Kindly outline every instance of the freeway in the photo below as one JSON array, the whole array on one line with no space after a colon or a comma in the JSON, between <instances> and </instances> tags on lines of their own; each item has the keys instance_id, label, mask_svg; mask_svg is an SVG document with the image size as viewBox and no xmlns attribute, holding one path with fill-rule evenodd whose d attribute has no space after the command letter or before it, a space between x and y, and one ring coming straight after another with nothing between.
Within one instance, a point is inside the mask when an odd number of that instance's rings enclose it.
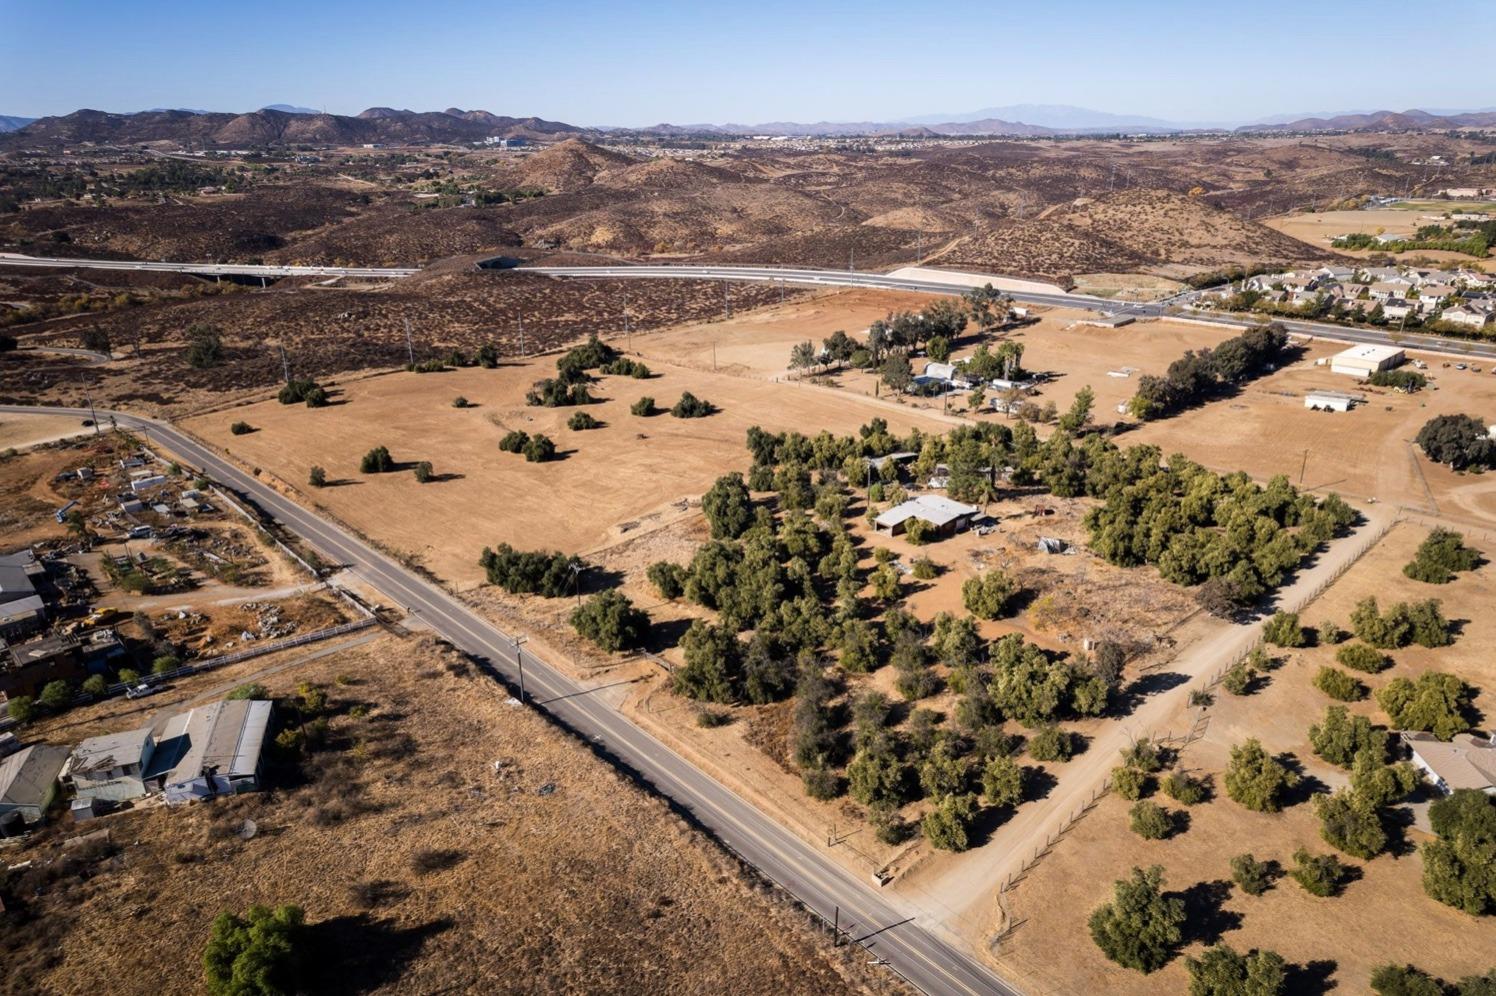
<instances>
[{"instance_id":1,"label":"freeway","mask_svg":"<svg viewBox=\"0 0 1496 996\"><path fill-rule=\"evenodd\" d=\"M532 702L621 762L692 816L756 869L829 922L836 915L850 936L926 993L1016 995L1016 991L970 954L947 942L918 921L919 912L851 874L814 846L803 841L628 720L601 697L525 651L525 688ZM238 490L328 558L342 564L458 648L487 663L513 683L517 679L519 644L457 599L337 525L286 498L168 423L119 412L99 411L98 417L146 436L227 487ZM0 413L90 416L86 409L0 406Z\"/></svg>"},{"instance_id":2,"label":"freeway","mask_svg":"<svg viewBox=\"0 0 1496 996\"><path fill-rule=\"evenodd\" d=\"M564 267L524 267L519 270L561 278L618 279L694 279L735 282L753 282L803 286L852 287L937 294L959 293L965 288L942 281L890 276L867 272L758 266L660 265L613 265ZM1400 346L1465 357L1496 359L1496 343L1452 339L1447 337L1279 318L1277 322L1295 334L1342 342ZM1153 302L1124 302L1084 295L1013 291L1004 293L1020 303L1076 308L1144 317L1180 316L1196 318L1231 327L1250 328L1264 323L1257 318L1198 309L1175 303L1191 296L1187 294Z\"/></svg>"},{"instance_id":3,"label":"freeway","mask_svg":"<svg viewBox=\"0 0 1496 996\"><path fill-rule=\"evenodd\" d=\"M401 278L420 272L418 268L397 268L232 264L204 262L171 262L37 257L0 251L0 267L104 269L180 273L209 276L286 277L299 276Z\"/></svg>"}]
</instances>

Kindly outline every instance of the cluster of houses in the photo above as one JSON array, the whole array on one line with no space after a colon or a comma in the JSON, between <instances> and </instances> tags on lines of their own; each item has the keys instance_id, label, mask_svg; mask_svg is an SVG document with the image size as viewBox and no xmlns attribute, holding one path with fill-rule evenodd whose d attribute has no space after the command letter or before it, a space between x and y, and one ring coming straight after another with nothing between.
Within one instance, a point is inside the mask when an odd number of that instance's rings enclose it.
<instances>
[{"instance_id":1,"label":"cluster of houses","mask_svg":"<svg viewBox=\"0 0 1496 996\"><path fill-rule=\"evenodd\" d=\"M995 411L1004 412L1011 406L1015 409L1020 402L1012 400L1012 395L1029 395L1038 389L1039 381L1034 378L1011 379L1003 378L984 379L970 375L961 363L931 361L926 363L922 372L913 379L916 386L938 392L967 391L980 387L990 391L999 392L1001 396L992 398L991 404Z\"/></svg>"},{"instance_id":2,"label":"cluster of houses","mask_svg":"<svg viewBox=\"0 0 1496 996\"><path fill-rule=\"evenodd\" d=\"M1382 316L1391 321L1436 319L1477 329L1496 323L1496 277L1472 270L1453 271L1424 267L1325 266L1312 271L1291 271L1253 276L1240 283L1202 293L1201 302L1222 301L1244 291L1253 291L1269 302L1291 305L1312 305L1327 300L1338 314L1354 311L1358 306L1368 313L1380 306Z\"/></svg>"},{"instance_id":3,"label":"cluster of houses","mask_svg":"<svg viewBox=\"0 0 1496 996\"><path fill-rule=\"evenodd\" d=\"M272 703L265 700L229 699L198 706L155 725L87 739L72 748L46 744L21 745L11 733L0 737L0 837L21 833L45 820L58 798L67 798L74 821L89 820L121 804L156 796L173 805L259 789L262 757L271 721Z\"/></svg>"}]
</instances>

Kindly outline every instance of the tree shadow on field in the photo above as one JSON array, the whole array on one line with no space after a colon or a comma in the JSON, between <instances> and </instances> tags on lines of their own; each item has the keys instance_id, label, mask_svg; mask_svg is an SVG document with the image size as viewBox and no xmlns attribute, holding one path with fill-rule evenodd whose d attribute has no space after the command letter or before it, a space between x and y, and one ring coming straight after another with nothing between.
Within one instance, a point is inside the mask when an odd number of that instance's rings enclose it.
<instances>
[{"instance_id":1,"label":"tree shadow on field","mask_svg":"<svg viewBox=\"0 0 1496 996\"><path fill-rule=\"evenodd\" d=\"M1047 798L1058 784L1058 778L1045 767L1035 766L1028 766L1025 771L1024 782L1024 801L1035 801Z\"/></svg>"},{"instance_id":2,"label":"tree shadow on field","mask_svg":"<svg viewBox=\"0 0 1496 996\"><path fill-rule=\"evenodd\" d=\"M1302 964L1287 964L1285 971L1285 982L1283 992L1300 996L1317 996L1339 987L1332 977L1339 965L1336 961L1329 959L1319 959Z\"/></svg>"},{"instance_id":3,"label":"tree shadow on field","mask_svg":"<svg viewBox=\"0 0 1496 996\"><path fill-rule=\"evenodd\" d=\"M643 649L658 654L678 645L694 620L687 618L674 620L652 621L648 629Z\"/></svg>"},{"instance_id":4,"label":"tree shadow on field","mask_svg":"<svg viewBox=\"0 0 1496 996\"><path fill-rule=\"evenodd\" d=\"M339 479L327 480L322 486L323 489L330 488L335 488L360 485L365 482L351 478L337 478Z\"/></svg>"},{"instance_id":5,"label":"tree shadow on field","mask_svg":"<svg viewBox=\"0 0 1496 996\"><path fill-rule=\"evenodd\" d=\"M1224 933L1239 929L1243 918L1240 913L1225 908L1224 904L1231 896L1233 889L1231 881L1222 879L1196 883L1177 895L1184 900L1186 916L1183 932L1182 943L1189 944L1197 941L1208 946L1219 942Z\"/></svg>"},{"instance_id":6,"label":"tree shadow on field","mask_svg":"<svg viewBox=\"0 0 1496 996\"><path fill-rule=\"evenodd\" d=\"M1285 788L1282 794L1282 804L1285 809L1308 801L1316 795L1328 792L1330 787L1316 776L1307 773L1302 761L1291 753L1285 752L1273 758L1286 769L1299 777L1298 785Z\"/></svg>"},{"instance_id":7,"label":"tree shadow on field","mask_svg":"<svg viewBox=\"0 0 1496 996\"><path fill-rule=\"evenodd\" d=\"M1190 680L1188 675L1181 672L1159 671L1141 675L1118 692L1112 711L1116 715L1126 715L1137 709L1148 696L1165 692L1186 683Z\"/></svg>"},{"instance_id":8,"label":"tree shadow on field","mask_svg":"<svg viewBox=\"0 0 1496 996\"><path fill-rule=\"evenodd\" d=\"M465 479L465 475L461 473L451 472L435 473L428 479L427 483L441 483Z\"/></svg>"},{"instance_id":9,"label":"tree shadow on field","mask_svg":"<svg viewBox=\"0 0 1496 996\"><path fill-rule=\"evenodd\" d=\"M427 940L452 928L455 922L448 918L438 918L416 926L403 928L388 920L376 920L364 914L332 918L308 925L306 929L308 950L316 954L309 959L307 991L323 994L355 994L368 992L395 983L403 969L423 948Z\"/></svg>"}]
</instances>

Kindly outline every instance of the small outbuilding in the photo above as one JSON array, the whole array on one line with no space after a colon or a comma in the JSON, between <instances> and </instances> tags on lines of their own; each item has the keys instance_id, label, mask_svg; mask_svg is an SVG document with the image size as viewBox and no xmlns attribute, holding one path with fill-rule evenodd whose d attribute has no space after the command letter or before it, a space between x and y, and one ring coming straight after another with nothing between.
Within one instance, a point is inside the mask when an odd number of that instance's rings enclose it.
<instances>
[{"instance_id":1,"label":"small outbuilding","mask_svg":"<svg viewBox=\"0 0 1496 996\"><path fill-rule=\"evenodd\" d=\"M885 511L875 518L875 529L893 535L905 530L910 519L919 519L929 524L939 536L949 536L968 528L981 509L942 496L930 495L919 495Z\"/></svg>"},{"instance_id":2,"label":"small outbuilding","mask_svg":"<svg viewBox=\"0 0 1496 996\"><path fill-rule=\"evenodd\" d=\"M1314 410L1344 412L1348 411L1356 404L1364 401L1365 396L1330 390L1314 390L1307 393L1305 397L1305 408Z\"/></svg>"},{"instance_id":3,"label":"small outbuilding","mask_svg":"<svg viewBox=\"0 0 1496 996\"><path fill-rule=\"evenodd\" d=\"M0 760L0 836L10 836L42 820L57 794L59 774L68 758L68 749L40 744L27 747Z\"/></svg>"},{"instance_id":4,"label":"small outbuilding","mask_svg":"<svg viewBox=\"0 0 1496 996\"><path fill-rule=\"evenodd\" d=\"M1330 372L1365 378L1378 371L1394 368L1405 361L1405 353L1403 349L1394 346L1372 345L1357 345L1330 357Z\"/></svg>"}]
</instances>

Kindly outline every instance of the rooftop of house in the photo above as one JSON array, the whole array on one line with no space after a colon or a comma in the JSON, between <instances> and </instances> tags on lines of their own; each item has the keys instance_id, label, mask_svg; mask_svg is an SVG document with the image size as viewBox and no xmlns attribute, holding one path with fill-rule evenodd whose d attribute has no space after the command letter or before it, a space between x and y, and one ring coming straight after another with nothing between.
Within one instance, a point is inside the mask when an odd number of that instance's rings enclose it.
<instances>
[{"instance_id":1,"label":"rooftop of house","mask_svg":"<svg viewBox=\"0 0 1496 996\"><path fill-rule=\"evenodd\" d=\"M1489 790L1496 786L1496 744L1489 739L1481 739L1467 733L1458 734L1447 742L1439 740L1431 734L1420 732L1404 732L1401 738L1422 762L1440 778L1451 791L1463 789Z\"/></svg>"},{"instance_id":2,"label":"rooftop of house","mask_svg":"<svg viewBox=\"0 0 1496 996\"><path fill-rule=\"evenodd\" d=\"M257 770L271 716L272 704L269 700L222 700L173 716L165 722L145 778L152 779L165 776L165 784L175 784L198 778L206 769L230 777L250 775Z\"/></svg>"},{"instance_id":3,"label":"rooftop of house","mask_svg":"<svg viewBox=\"0 0 1496 996\"><path fill-rule=\"evenodd\" d=\"M149 751L152 740L152 731L148 726L137 729L89 738L80 743L73 751L69 763L69 771L73 776L141 764Z\"/></svg>"},{"instance_id":4,"label":"rooftop of house","mask_svg":"<svg viewBox=\"0 0 1496 996\"><path fill-rule=\"evenodd\" d=\"M880 514L875 521L881 526L891 527L917 517L937 526L944 526L962 517L978 514L979 509L939 495L919 495L889 509Z\"/></svg>"},{"instance_id":5,"label":"rooftop of house","mask_svg":"<svg viewBox=\"0 0 1496 996\"><path fill-rule=\"evenodd\" d=\"M68 756L67 748L40 744L27 747L0 760L0 804L23 805L38 805L44 801Z\"/></svg>"}]
</instances>

